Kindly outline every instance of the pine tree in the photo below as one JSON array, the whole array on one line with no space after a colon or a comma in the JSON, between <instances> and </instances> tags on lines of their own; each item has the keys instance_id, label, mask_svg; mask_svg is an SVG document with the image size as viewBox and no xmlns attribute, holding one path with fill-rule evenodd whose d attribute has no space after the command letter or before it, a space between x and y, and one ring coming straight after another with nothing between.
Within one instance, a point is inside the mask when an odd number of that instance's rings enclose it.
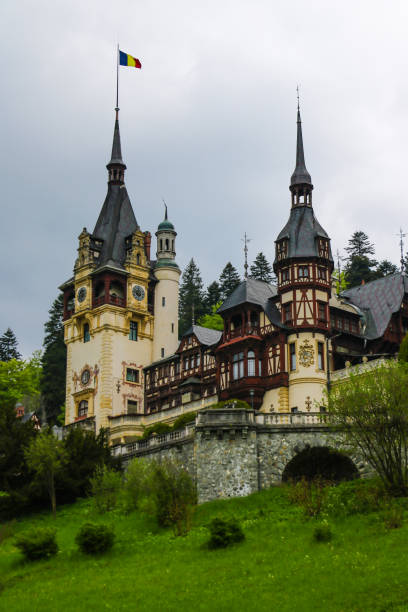
<instances>
[{"instance_id":1,"label":"pine tree","mask_svg":"<svg viewBox=\"0 0 408 612\"><path fill-rule=\"evenodd\" d=\"M241 281L240 277L235 267L229 261L224 268L220 276L219 281L220 288L221 294L221 299L224 301L229 297Z\"/></svg>"},{"instance_id":2,"label":"pine tree","mask_svg":"<svg viewBox=\"0 0 408 612\"><path fill-rule=\"evenodd\" d=\"M49 424L55 424L61 408L64 404L65 400L66 358L66 347L64 343L63 318L63 296L61 293L54 302L49 312L50 318L44 325L45 335L43 343L44 349L42 360L43 372L40 385L46 417Z\"/></svg>"},{"instance_id":3,"label":"pine tree","mask_svg":"<svg viewBox=\"0 0 408 612\"><path fill-rule=\"evenodd\" d=\"M17 347L18 345L16 337L13 331L9 327L4 334L0 338L0 361L9 361L12 359L21 360L21 355L19 352Z\"/></svg>"},{"instance_id":4,"label":"pine tree","mask_svg":"<svg viewBox=\"0 0 408 612\"><path fill-rule=\"evenodd\" d=\"M374 268L378 265L376 260L368 258L374 254L374 245L369 240L368 236L363 231L355 231L348 242L349 246L344 249L348 252L347 263L345 269L345 277L348 287L360 285L363 281L368 282L380 277Z\"/></svg>"},{"instance_id":5,"label":"pine tree","mask_svg":"<svg viewBox=\"0 0 408 612\"><path fill-rule=\"evenodd\" d=\"M355 231L351 237L348 242L349 246L345 249L349 255L348 259L354 256L362 257L370 255L374 255L375 250L374 245L370 243L368 235L361 231Z\"/></svg>"},{"instance_id":6,"label":"pine tree","mask_svg":"<svg viewBox=\"0 0 408 612\"><path fill-rule=\"evenodd\" d=\"M181 336L187 331L192 324L193 318L196 322L205 312L203 283L199 269L192 258L183 273L181 283L179 297L179 332Z\"/></svg>"},{"instance_id":7,"label":"pine tree","mask_svg":"<svg viewBox=\"0 0 408 612\"><path fill-rule=\"evenodd\" d=\"M221 300L221 292L219 284L217 281L212 282L207 288L206 294L205 296L206 314L211 314L213 306L217 305Z\"/></svg>"},{"instance_id":8,"label":"pine tree","mask_svg":"<svg viewBox=\"0 0 408 612\"><path fill-rule=\"evenodd\" d=\"M273 282L274 278L272 266L270 265L265 256L261 251L256 257L253 263L250 268L251 276L252 278L263 281L269 283Z\"/></svg>"},{"instance_id":9,"label":"pine tree","mask_svg":"<svg viewBox=\"0 0 408 612\"><path fill-rule=\"evenodd\" d=\"M397 266L388 260L382 260L378 265L375 272L378 276L378 278L381 278L390 275L395 274L399 271L398 270Z\"/></svg>"}]
</instances>

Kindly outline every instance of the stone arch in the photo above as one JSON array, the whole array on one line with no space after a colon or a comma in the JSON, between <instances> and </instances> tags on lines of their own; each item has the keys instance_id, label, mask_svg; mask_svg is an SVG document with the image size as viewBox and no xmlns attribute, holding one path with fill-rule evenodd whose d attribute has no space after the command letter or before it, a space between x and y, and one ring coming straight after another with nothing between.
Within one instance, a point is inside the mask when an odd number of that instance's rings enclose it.
<instances>
[{"instance_id":1,"label":"stone arch","mask_svg":"<svg viewBox=\"0 0 408 612\"><path fill-rule=\"evenodd\" d=\"M313 446L306 444L301 450L297 447L297 453L287 463L282 473L282 481L295 481L303 479L312 480L317 477L321 477L324 480L335 482L354 479L360 476L359 470L354 461L346 454L337 449L327 445L317 445Z\"/></svg>"}]
</instances>

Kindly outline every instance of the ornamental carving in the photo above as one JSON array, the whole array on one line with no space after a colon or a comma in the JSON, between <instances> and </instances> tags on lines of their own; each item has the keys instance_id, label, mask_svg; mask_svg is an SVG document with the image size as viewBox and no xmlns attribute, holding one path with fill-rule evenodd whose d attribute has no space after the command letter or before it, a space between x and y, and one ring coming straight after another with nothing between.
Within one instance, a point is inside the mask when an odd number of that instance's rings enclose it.
<instances>
[{"instance_id":1,"label":"ornamental carving","mask_svg":"<svg viewBox=\"0 0 408 612\"><path fill-rule=\"evenodd\" d=\"M304 367L309 367L314 364L314 349L312 345L309 340L305 339L302 343L299 348L299 364Z\"/></svg>"}]
</instances>

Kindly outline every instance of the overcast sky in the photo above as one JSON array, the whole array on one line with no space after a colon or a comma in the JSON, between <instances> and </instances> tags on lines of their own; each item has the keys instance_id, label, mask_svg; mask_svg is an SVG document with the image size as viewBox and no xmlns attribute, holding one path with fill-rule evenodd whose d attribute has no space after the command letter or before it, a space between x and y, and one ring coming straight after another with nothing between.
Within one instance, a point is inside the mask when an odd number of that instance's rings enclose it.
<instances>
[{"instance_id":1,"label":"overcast sky","mask_svg":"<svg viewBox=\"0 0 408 612\"><path fill-rule=\"evenodd\" d=\"M84 225L92 232L106 193L107 171L114 125L116 44L142 61L143 70L120 69L120 122L127 187L140 227L154 233L163 216L162 196L169 205L169 216L177 228L177 261L182 269L194 256L206 285L216 279L229 259L243 274L243 234L248 233L250 261L261 251L273 262L274 240L288 218L290 205L289 180L294 168L296 131L296 84L300 85L306 163L314 184L314 207L317 218L331 237L333 252L343 251L353 230L364 230L376 246L376 257L399 263L398 230L408 231L407 206L408 76L408 2L366 1L180 0L114 0L2 0L0 11L0 56L2 96L0 159L2 175L0 334L9 326L15 331L24 357L42 346L44 322L61 283L72 275L78 236Z\"/></svg>"}]
</instances>

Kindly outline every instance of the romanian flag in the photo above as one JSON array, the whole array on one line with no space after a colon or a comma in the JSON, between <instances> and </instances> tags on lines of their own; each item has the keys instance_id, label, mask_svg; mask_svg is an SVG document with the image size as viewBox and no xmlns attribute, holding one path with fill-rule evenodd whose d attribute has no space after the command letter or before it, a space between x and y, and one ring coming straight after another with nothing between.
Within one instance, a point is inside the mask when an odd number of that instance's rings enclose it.
<instances>
[{"instance_id":1,"label":"romanian flag","mask_svg":"<svg viewBox=\"0 0 408 612\"><path fill-rule=\"evenodd\" d=\"M141 62L136 58L128 54L121 51L119 51L119 64L122 66L126 66L138 68L140 69L142 66L141 67Z\"/></svg>"}]
</instances>

